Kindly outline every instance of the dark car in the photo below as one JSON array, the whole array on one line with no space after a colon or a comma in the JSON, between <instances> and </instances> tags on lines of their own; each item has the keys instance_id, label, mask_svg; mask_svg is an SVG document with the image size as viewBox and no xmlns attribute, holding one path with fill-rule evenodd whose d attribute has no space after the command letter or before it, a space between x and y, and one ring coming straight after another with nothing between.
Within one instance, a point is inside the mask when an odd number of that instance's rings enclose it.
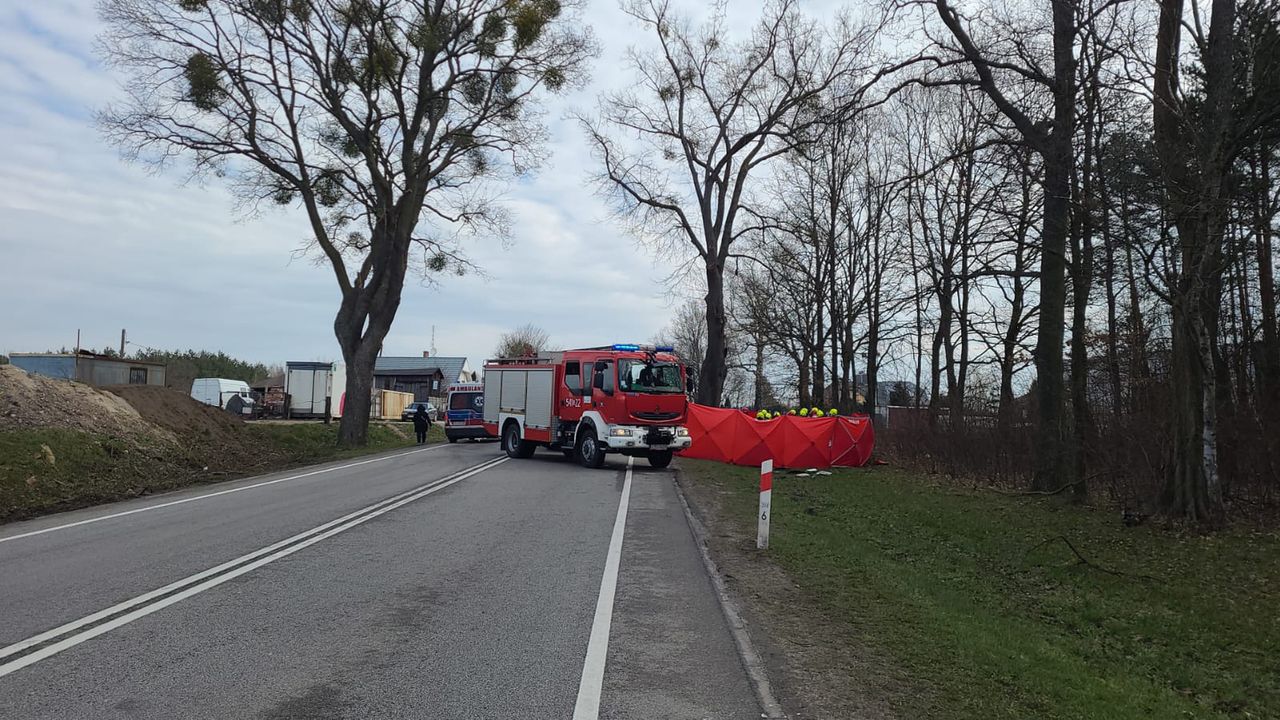
<instances>
[{"instance_id":1,"label":"dark car","mask_svg":"<svg viewBox=\"0 0 1280 720\"><path fill-rule=\"evenodd\" d=\"M407 405L402 413L402 421L411 421L420 406L425 408L427 416L434 422L438 420L436 408L429 402L414 402Z\"/></svg>"}]
</instances>

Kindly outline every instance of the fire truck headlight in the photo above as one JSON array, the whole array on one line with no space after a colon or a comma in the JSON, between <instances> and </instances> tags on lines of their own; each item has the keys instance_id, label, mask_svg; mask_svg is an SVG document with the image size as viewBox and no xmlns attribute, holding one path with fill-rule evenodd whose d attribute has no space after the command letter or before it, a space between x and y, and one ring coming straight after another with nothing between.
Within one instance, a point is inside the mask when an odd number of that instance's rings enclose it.
<instances>
[{"instance_id":1,"label":"fire truck headlight","mask_svg":"<svg viewBox=\"0 0 1280 720\"><path fill-rule=\"evenodd\" d=\"M685 437L689 436L689 430L685 427L679 427L676 431L676 437Z\"/></svg>"},{"instance_id":2,"label":"fire truck headlight","mask_svg":"<svg viewBox=\"0 0 1280 720\"><path fill-rule=\"evenodd\" d=\"M626 428L612 428L609 432L609 437L628 437L631 435L631 431Z\"/></svg>"}]
</instances>

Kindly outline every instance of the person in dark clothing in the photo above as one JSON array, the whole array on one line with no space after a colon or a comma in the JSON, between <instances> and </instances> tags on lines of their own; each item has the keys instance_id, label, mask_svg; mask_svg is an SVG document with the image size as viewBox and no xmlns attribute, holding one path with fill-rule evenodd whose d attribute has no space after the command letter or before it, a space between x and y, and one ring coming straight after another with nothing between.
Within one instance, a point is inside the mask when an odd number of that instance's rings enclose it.
<instances>
[{"instance_id":1,"label":"person in dark clothing","mask_svg":"<svg viewBox=\"0 0 1280 720\"><path fill-rule=\"evenodd\" d=\"M431 425L431 421L426 412L425 405L418 405L417 409L413 417L413 422L417 438L417 444L425 444L427 433Z\"/></svg>"}]
</instances>

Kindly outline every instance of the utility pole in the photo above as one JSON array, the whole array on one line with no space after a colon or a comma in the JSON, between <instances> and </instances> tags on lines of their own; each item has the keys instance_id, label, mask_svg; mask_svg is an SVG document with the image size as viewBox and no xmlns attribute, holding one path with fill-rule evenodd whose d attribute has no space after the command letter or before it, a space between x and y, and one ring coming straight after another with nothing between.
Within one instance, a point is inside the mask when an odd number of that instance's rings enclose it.
<instances>
[{"instance_id":1,"label":"utility pole","mask_svg":"<svg viewBox=\"0 0 1280 720\"><path fill-rule=\"evenodd\" d=\"M122 329L121 333L120 350L120 357L123 358L125 357L126 349L126 329Z\"/></svg>"}]
</instances>

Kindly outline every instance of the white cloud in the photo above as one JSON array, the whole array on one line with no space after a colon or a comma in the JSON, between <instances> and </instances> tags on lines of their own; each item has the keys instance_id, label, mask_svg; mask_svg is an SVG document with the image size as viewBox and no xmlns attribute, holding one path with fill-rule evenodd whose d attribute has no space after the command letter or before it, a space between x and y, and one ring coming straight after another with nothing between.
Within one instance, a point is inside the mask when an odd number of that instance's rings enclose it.
<instances>
[{"instance_id":1,"label":"white cloud","mask_svg":"<svg viewBox=\"0 0 1280 720\"><path fill-rule=\"evenodd\" d=\"M0 328L0 351L36 351L74 343L76 328L83 329L86 346L117 345L122 326L139 345L167 348L209 348L265 363L338 357L331 324L338 296L329 267L292 258L306 231L297 214L286 210L247 220L236 218L232 196L221 185L183 186L180 168L160 176L122 162L92 126L91 113L118 92L119 79L94 60L89 50L100 28L91 0L44 0L38 3L9 3L0 10L0 135L6 142L0 170ZM474 367L493 349L500 332L529 321L546 328L557 345L570 346L649 339L665 324L665 310L674 304L660 281L670 273L610 219L608 209L585 182L593 163L580 131L566 115L573 108L590 109L599 90L626 82L624 52L640 34L614 3L604 0L591 5L587 14L603 49L591 86L548 106L552 156L534 179L513 185L507 195L515 224L512 243L478 239L466 248L487 276L441 277L437 286L409 284L384 353L416 355L429 346L433 324L439 353L470 356ZM750 14L733 15L730 28L744 29Z\"/></svg>"}]
</instances>

